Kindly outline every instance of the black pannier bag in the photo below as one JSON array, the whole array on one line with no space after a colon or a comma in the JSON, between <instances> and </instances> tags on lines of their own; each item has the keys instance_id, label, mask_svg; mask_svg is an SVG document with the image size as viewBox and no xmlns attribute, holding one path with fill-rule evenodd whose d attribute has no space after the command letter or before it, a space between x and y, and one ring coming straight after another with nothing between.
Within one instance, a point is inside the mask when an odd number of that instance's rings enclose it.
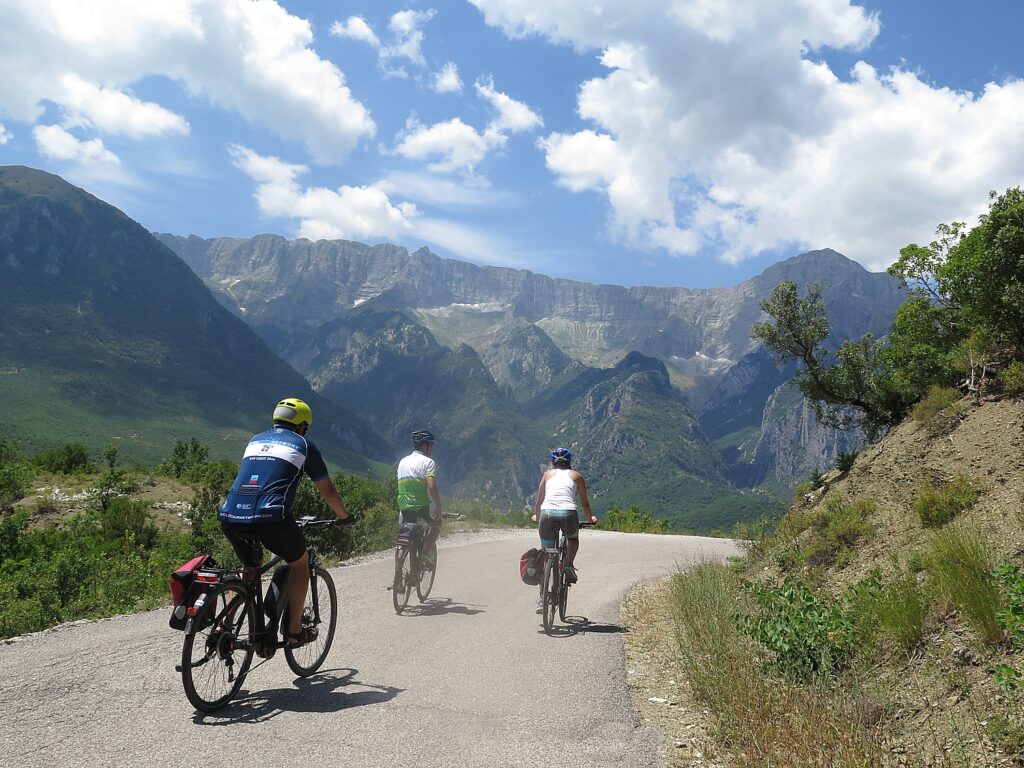
<instances>
[{"instance_id":1,"label":"black pannier bag","mask_svg":"<svg viewBox=\"0 0 1024 768\"><path fill-rule=\"evenodd\" d=\"M544 564L544 553L542 549L532 548L523 553L520 560L520 573L522 581L528 585L534 586L539 585L543 574Z\"/></svg>"}]
</instances>

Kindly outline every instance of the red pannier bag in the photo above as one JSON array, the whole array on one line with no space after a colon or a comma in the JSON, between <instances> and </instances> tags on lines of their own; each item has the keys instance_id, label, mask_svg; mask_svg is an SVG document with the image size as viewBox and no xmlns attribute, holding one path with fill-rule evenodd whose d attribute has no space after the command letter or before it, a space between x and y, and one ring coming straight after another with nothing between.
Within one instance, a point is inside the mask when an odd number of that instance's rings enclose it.
<instances>
[{"instance_id":1,"label":"red pannier bag","mask_svg":"<svg viewBox=\"0 0 1024 768\"><path fill-rule=\"evenodd\" d=\"M523 553L520 560L520 573L522 581L528 585L535 586L539 584L543 575L544 563L544 551L536 548L532 548Z\"/></svg>"},{"instance_id":2,"label":"red pannier bag","mask_svg":"<svg viewBox=\"0 0 1024 768\"><path fill-rule=\"evenodd\" d=\"M205 554L192 559L175 570L170 577L169 584L173 605L169 626L173 629L184 630L188 621L187 610L195 601L201 593L205 593L212 585L207 582L196 582L196 573L203 568L213 568L218 567L211 555Z\"/></svg>"}]
</instances>

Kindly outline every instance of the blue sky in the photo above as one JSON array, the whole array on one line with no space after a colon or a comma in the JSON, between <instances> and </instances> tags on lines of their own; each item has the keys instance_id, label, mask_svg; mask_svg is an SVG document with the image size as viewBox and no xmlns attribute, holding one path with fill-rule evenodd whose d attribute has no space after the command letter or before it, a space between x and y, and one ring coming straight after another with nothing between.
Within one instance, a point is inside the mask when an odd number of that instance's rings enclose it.
<instances>
[{"instance_id":1,"label":"blue sky","mask_svg":"<svg viewBox=\"0 0 1024 768\"><path fill-rule=\"evenodd\" d=\"M775 261L809 248L833 247L873 269L883 269L907 242L929 240L938 222L974 219L985 207L988 190L1024 184L1024 54L1013 34L1024 27L1024 5L1015 1L683 0L490 0L319 2L312 0L169 0L159 3L0 0L0 161L49 169L109 201L155 232L247 237L261 232L425 246L442 255L596 282L702 287L735 284Z\"/></svg>"}]
</instances>

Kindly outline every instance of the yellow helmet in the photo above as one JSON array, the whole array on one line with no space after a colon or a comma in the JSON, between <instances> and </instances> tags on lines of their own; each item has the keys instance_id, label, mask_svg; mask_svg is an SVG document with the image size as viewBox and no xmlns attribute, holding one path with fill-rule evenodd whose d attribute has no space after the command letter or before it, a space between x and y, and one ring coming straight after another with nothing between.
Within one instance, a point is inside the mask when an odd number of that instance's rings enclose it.
<instances>
[{"instance_id":1,"label":"yellow helmet","mask_svg":"<svg viewBox=\"0 0 1024 768\"><path fill-rule=\"evenodd\" d=\"M302 400L297 398L286 398L278 402L274 410L273 419L276 422L284 422L298 426L304 423L312 427L312 414L309 405Z\"/></svg>"}]
</instances>

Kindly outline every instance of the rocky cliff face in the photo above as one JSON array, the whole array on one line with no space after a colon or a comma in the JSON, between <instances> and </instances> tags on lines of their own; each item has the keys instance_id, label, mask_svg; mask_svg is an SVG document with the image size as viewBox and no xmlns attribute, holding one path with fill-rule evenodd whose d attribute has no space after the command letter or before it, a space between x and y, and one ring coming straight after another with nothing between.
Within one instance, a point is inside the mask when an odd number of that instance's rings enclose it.
<instances>
[{"instance_id":1,"label":"rocky cliff face","mask_svg":"<svg viewBox=\"0 0 1024 768\"><path fill-rule=\"evenodd\" d=\"M825 434L810 439L818 456L797 460L796 453L806 454L807 425L788 415L775 425L778 408L765 415L770 396L792 372L777 370L750 334L751 325L761 319L759 304L781 280L821 283L836 340L886 333L902 297L895 280L884 274L872 274L833 250L814 251L779 263L736 287L704 290L597 285L545 277L528 271L479 266L440 258L423 249L413 252L390 245L369 246L347 241L288 241L278 237L202 240L161 235L219 295L286 359L328 391L322 361L315 362L327 337L343 337L348 321L359 311L399 312L448 351L471 346L501 395L519 403L527 416L547 431L555 414L567 425L566 402L583 409L578 398L590 396L595 406L617 408L604 390L592 392L629 353L638 352L661 361L670 382L680 389L687 401L679 405L700 429L704 448L731 478L745 486L765 478L788 478L809 460L823 467L832 459L828 445L844 438ZM334 350L332 366L358 365L358 360L341 361L345 354ZM624 457L628 437L622 432L613 449ZM372 410L365 400L347 401ZM365 389L366 399L378 395Z\"/></svg>"}]
</instances>

